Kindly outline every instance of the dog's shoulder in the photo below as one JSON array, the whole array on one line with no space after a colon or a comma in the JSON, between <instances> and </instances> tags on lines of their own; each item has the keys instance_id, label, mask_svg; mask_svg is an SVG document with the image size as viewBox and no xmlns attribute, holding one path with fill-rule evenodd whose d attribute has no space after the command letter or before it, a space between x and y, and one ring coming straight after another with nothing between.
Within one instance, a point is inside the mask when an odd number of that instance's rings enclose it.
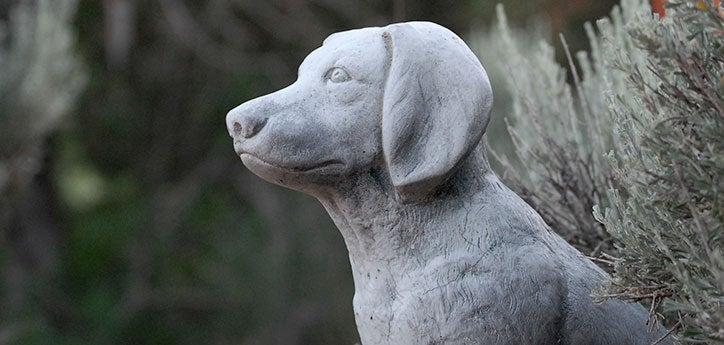
<instances>
[{"instance_id":1,"label":"dog's shoulder","mask_svg":"<svg viewBox=\"0 0 724 345\"><path fill-rule=\"evenodd\" d=\"M521 344L544 343L558 339L565 319L564 303L566 296L565 280L554 261L550 260L544 248L535 245L520 247L512 251L495 250L484 254L465 253L432 260L422 273L408 299L399 301L409 312L401 312L406 317L420 318L405 323L412 325L419 325L438 330L433 340L444 343L454 343L460 339L477 343L489 343L493 339L520 339ZM436 324L434 328L427 327L432 323Z\"/></svg>"}]
</instances>

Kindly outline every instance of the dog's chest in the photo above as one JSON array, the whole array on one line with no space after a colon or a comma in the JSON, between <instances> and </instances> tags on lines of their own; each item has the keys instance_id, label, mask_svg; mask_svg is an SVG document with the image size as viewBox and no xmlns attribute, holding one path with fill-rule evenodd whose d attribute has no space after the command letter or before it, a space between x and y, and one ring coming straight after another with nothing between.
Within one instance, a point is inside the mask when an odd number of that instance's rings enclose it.
<instances>
[{"instance_id":1,"label":"dog's chest","mask_svg":"<svg viewBox=\"0 0 724 345\"><path fill-rule=\"evenodd\" d=\"M498 271L479 258L447 258L432 262L423 268L409 271L396 277L387 270L374 268L355 279L356 291L354 302L355 317L363 345L386 344L432 344L443 343L451 335L463 335L478 326L468 322L476 317L475 312L484 304L488 309L496 307L489 298L495 293L488 295L481 287L486 285L484 281L494 281Z\"/></svg>"},{"instance_id":2,"label":"dog's chest","mask_svg":"<svg viewBox=\"0 0 724 345\"><path fill-rule=\"evenodd\" d=\"M364 276L355 275L356 294L354 300L355 317L363 345L450 344L519 344L554 343L563 318L561 308L565 291L554 269L544 258L527 249L524 256L506 253L472 256L446 256L433 260L423 268L410 270L400 275L385 274L385 269L362 272ZM509 341L515 338L519 343Z\"/></svg>"}]
</instances>

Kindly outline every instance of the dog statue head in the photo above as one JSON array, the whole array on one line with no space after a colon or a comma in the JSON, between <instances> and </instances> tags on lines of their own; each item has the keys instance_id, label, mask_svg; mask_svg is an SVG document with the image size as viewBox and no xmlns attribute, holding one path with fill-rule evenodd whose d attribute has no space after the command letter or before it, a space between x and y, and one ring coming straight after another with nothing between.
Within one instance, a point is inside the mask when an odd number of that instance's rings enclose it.
<instances>
[{"instance_id":1,"label":"dog statue head","mask_svg":"<svg viewBox=\"0 0 724 345\"><path fill-rule=\"evenodd\" d=\"M388 173L390 183L402 202L422 199L430 195L445 182L477 145L486 129L492 104L492 91L486 72L472 52L460 38L448 29L430 22L409 22L335 33L328 37L321 47L309 54L299 68L298 78L292 85L271 94L251 100L231 110L226 117L227 128L234 141L234 148L246 166L254 173L270 182L309 193L341 185L349 175L380 168Z\"/></svg>"}]
</instances>

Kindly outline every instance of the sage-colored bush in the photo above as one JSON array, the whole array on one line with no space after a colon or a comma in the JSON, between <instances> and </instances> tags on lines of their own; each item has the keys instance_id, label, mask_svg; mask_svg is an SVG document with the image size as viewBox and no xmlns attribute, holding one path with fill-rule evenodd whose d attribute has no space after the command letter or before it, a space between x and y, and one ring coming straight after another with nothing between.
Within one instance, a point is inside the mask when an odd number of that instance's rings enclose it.
<instances>
[{"instance_id":1,"label":"sage-colored bush","mask_svg":"<svg viewBox=\"0 0 724 345\"><path fill-rule=\"evenodd\" d=\"M663 320L677 338L686 343L724 343L724 258L722 250L724 146L724 115L721 35L724 28L721 11L706 1L670 1L665 19L653 16L646 1L624 0L611 16L585 28L590 40L590 53L580 52L573 60L562 38L568 61L566 68L556 62L552 44L542 41L531 50L507 26L504 13L499 7L499 25L495 34L503 42L500 54L503 68L509 73L507 88L511 94L513 107L508 117L510 131L515 145L515 157L497 154L506 169L504 176L557 232L612 271L613 281L596 293L601 298L619 298L646 303L651 309L652 321Z\"/></svg>"},{"instance_id":2,"label":"sage-colored bush","mask_svg":"<svg viewBox=\"0 0 724 345\"><path fill-rule=\"evenodd\" d=\"M608 192L609 206L604 211L596 210L596 214L621 249L615 262L615 280L605 295L635 300L648 299L666 320L675 321L682 340L694 342L724 343L724 261L722 241L724 218L724 181L724 103L722 97L722 35L724 20L708 3L689 2L672 2L669 15L661 21L643 18L630 24L629 33L648 58L642 63L631 59L631 55L619 54L614 56L612 65L627 75L627 89L631 97L615 94L608 105L614 114L617 149L609 155L616 187Z\"/></svg>"}]
</instances>

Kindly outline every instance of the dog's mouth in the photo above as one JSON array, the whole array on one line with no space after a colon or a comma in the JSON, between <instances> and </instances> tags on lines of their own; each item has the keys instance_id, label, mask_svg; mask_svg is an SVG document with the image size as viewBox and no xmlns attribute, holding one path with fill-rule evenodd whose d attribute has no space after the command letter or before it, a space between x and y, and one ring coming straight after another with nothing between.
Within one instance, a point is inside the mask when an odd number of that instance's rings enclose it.
<instances>
[{"instance_id":1,"label":"dog's mouth","mask_svg":"<svg viewBox=\"0 0 724 345\"><path fill-rule=\"evenodd\" d=\"M323 170L334 170L340 168L344 168L345 164L339 159L329 159L315 164L309 165L291 166L279 164L267 161L255 155L245 152L243 152L238 155L246 165L252 164L253 165L258 165L267 168L271 168L297 173L305 173Z\"/></svg>"}]
</instances>

